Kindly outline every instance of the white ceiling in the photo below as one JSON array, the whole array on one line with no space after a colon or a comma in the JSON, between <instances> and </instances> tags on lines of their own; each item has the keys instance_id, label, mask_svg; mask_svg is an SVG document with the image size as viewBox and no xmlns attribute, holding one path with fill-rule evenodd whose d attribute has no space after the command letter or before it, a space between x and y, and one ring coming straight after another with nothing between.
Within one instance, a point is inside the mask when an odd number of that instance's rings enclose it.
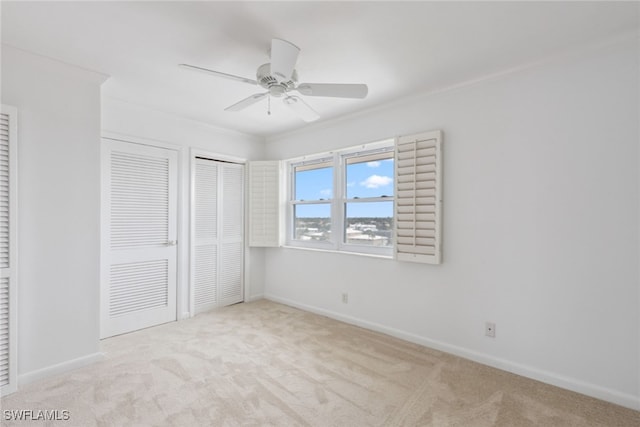
<instances>
[{"instance_id":1,"label":"white ceiling","mask_svg":"<svg viewBox=\"0 0 640 427\"><path fill-rule=\"evenodd\" d=\"M84 2L2 2L2 43L110 75L103 87L103 95L246 133L267 136L306 126L275 98L272 104L272 116L266 115L266 102L262 101L241 112L224 112L224 108L254 93L261 92L261 88L181 69L176 64L187 63L251 78L260 64L267 62L270 40L275 37L287 39L301 48L297 68L300 82L368 83L370 95L364 100L307 97L306 101L326 120L378 106L400 98L473 79L637 29L640 3L584 2L285 2Z\"/></svg>"}]
</instances>

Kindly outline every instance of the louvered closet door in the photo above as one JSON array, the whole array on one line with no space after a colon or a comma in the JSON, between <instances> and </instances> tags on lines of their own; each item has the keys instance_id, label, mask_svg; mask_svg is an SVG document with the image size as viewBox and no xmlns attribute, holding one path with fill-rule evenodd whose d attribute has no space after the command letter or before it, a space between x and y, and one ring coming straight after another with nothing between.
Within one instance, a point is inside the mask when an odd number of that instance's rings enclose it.
<instances>
[{"instance_id":1,"label":"louvered closet door","mask_svg":"<svg viewBox=\"0 0 640 427\"><path fill-rule=\"evenodd\" d=\"M223 196L222 205L222 216L221 227L222 233L220 253L220 285L219 290L220 306L225 306L243 301L243 263L244 243L243 239L244 221L243 211L244 187L244 166L236 164L222 164L222 192Z\"/></svg>"},{"instance_id":2,"label":"louvered closet door","mask_svg":"<svg viewBox=\"0 0 640 427\"><path fill-rule=\"evenodd\" d=\"M218 302L217 290L218 286L218 212L218 163L208 160L196 159L195 166L194 213L194 249L192 253L193 260L192 275L192 281L194 289L194 307L196 313L208 310L217 306Z\"/></svg>"},{"instance_id":3,"label":"louvered closet door","mask_svg":"<svg viewBox=\"0 0 640 427\"><path fill-rule=\"evenodd\" d=\"M101 334L103 338L176 320L177 204L177 153L172 150L115 141L105 140L103 144L104 173L103 190L105 194L103 217L104 222L101 309Z\"/></svg>"},{"instance_id":4,"label":"louvered closet door","mask_svg":"<svg viewBox=\"0 0 640 427\"><path fill-rule=\"evenodd\" d=\"M244 169L242 165L195 158L193 219L192 278L194 309L196 314L217 307L233 304L243 300L244 235L243 206Z\"/></svg>"},{"instance_id":5,"label":"louvered closet door","mask_svg":"<svg viewBox=\"0 0 640 427\"><path fill-rule=\"evenodd\" d=\"M0 396L13 392L17 389L17 363L16 330L17 288L15 282L15 268L16 200L16 162L17 158L16 121L17 110L3 105L0 114Z\"/></svg>"}]
</instances>

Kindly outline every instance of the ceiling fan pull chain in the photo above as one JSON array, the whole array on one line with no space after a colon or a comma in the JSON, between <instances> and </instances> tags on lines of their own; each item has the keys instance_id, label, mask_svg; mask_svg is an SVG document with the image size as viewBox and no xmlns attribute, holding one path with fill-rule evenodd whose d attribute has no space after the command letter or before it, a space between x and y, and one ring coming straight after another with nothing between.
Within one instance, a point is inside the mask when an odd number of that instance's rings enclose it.
<instances>
[{"instance_id":1,"label":"ceiling fan pull chain","mask_svg":"<svg viewBox=\"0 0 640 427\"><path fill-rule=\"evenodd\" d=\"M268 96L268 115L271 115L271 96Z\"/></svg>"}]
</instances>

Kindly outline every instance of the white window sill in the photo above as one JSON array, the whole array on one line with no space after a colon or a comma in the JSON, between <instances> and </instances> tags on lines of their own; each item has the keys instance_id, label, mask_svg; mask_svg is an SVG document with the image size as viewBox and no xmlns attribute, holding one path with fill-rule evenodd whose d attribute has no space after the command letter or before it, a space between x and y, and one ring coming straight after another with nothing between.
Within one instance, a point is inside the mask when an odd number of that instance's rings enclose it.
<instances>
[{"instance_id":1,"label":"white window sill","mask_svg":"<svg viewBox=\"0 0 640 427\"><path fill-rule=\"evenodd\" d=\"M342 254L359 256L390 260L394 259L393 255L384 255L350 251L330 249L315 248L287 245L282 245L281 248L307 251L329 253Z\"/></svg>"}]
</instances>

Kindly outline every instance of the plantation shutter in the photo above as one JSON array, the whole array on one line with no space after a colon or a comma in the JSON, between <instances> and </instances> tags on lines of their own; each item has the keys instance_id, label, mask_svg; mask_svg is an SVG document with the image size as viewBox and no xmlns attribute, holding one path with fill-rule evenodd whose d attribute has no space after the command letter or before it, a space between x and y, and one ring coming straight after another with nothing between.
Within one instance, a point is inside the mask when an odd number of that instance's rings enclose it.
<instances>
[{"instance_id":1,"label":"plantation shutter","mask_svg":"<svg viewBox=\"0 0 640 427\"><path fill-rule=\"evenodd\" d=\"M395 255L397 260L436 264L441 263L441 236L442 170L441 131L432 131L413 135L398 137L396 141L395 206Z\"/></svg>"},{"instance_id":2,"label":"plantation shutter","mask_svg":"<svg viewBox=\"0 0 640 427\"><path fill-rule=\"evenodd\" d=\"M279 161L256 161L249 164L249 245L255 247L276 247L280 245L280 237L279 188L281 166Z\"/></svg>"},{"instance_id":3,"label":"plantation shutter","mask_svg":"<svg viewBox=\"0 0 640 427\"><path fill-rule=\"evenodd\" d=\"M17 330L16 326L17 316L17 290L15 279L16 210L16 178L17 142L16 131L17 109L3 105L0 114L0 396L13 392L17 389L17 351L16 340Z\"/></svg>"}]
</instances>

